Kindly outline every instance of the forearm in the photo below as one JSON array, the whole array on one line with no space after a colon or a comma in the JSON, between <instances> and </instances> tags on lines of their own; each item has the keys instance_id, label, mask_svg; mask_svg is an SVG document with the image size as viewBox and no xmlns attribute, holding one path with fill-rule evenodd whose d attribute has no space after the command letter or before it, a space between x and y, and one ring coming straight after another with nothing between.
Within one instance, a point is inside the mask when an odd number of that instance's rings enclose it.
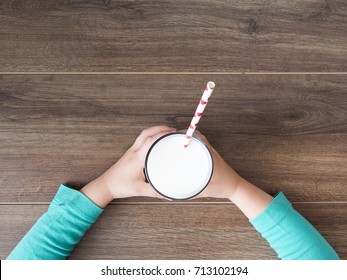
<instances>
[{"instance_id":1,"label":"forearm","mask_svg":"<svg viewBox=\"0 0 347 280\"><path fill-rule=\"evenodd\" d=\"M84 194L87 197L94 203L101 208L105 208L113 199L113 196L109 190L108 181L104 178L104 174L88 184L79 191Z\"/></svg>"},{"instance_id":2,"label":"forearm","mask_svg":"<svg viewBox=\"0 0 347 280\"><path fill-rule=\"evenodd\" d=\"M229 199L250 219L252 219L256 217L266 209L273 199L273 197L263 191L244 179L240 177L237 185L235 190L232 195Z\"/></svg>"},{"instance_id":3,"label":"forearm","mask_svg":"<svg viewBox=\"0 0 347 280\"><path fill-rule=\"evenodd\" d=\"M243 178L231 199L250 220L255 229L265 238L281 259L339 259L338 255L329 244L315 228L302 216L296 211L282 193L279 194L274 198L245 180Z\"/></svg>"},{"instance_id":4,"label":"forearm","mask_svg":"<svg viewBox=\"0 0 347 280\"><path fill-rule=\"evenodd\" d=\"M308 260L318 260L339 259L339 258L335 251L317 230L301 215L294 209L283 193L279 193L274 199L272 203L256 218L250 221L253 225L269 243L272 248L277 252L279 258L291 260L295 259Z\"/></svg>"},{"instance_id":5,"label":"forearm","mask_svg":"<svg viewBox=\"0 0 347 280\"><path fill-rule=\"evenodd\" d=\"M80 240L86 232L96 220L102 212L102 209L94 204L85 196L76 190L70 189L62 185L59 189L48 210L35 224L6 259L64 259L70 255L74 247Z\"/></svg>"}]
</instances>

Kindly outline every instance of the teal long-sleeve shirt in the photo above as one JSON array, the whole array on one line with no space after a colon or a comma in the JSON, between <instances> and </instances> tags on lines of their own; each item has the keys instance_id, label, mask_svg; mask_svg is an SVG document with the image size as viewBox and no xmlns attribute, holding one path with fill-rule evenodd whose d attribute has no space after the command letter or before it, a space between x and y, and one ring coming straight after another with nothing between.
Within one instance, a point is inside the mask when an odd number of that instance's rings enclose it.
<instances>
[{"instance_id":1,"label":"teal long-sleeve shirt","mask_svg":"<svg viewBox=\"0 0 347 280\"><path fill-rule=\"evenodd\" d=\"M62 185L61 185L58 191L48 209L40 218L18 244L6 259L29 260L42 259L53 260L66 259L71 253L75 245L79 242L86 232L98 218L104 210L96 205L80 192Z\"/></svg>"},{"instance_id":2,"label":"teal long-sleeve shirt","mask_svg":"<svg viewBox=\"0 0 347 280\"><path fill-rule=\"evenodd\" d=\"M7 258L8 260L39 259L66 259L71 253L75 245L79 242L86 232L98 218L104 210L96 205L80 192L61 185L57 193L47 211L35 224L14 249ZM279 193L264 211L257 217L250 221L255 228L269 243L281 259L339 259L338 255L322 236L318 233L316 229L296 211L292 207L290 203L285 197L283 193Z\"/></svg>"}]
</instances>

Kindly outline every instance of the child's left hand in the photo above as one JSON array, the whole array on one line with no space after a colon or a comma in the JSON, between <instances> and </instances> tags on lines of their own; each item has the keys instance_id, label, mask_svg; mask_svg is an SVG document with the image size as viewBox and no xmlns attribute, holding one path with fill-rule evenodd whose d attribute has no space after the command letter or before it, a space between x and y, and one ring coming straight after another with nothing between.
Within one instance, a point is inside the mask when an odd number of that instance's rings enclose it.
<instances>
[{"instance_id":1,"label":"child's left hand","mask_svg":"<svg viewBox=\"0 0 347 280\"><path fill-rule=\"evenodd\" d=\"M160 137L168 133L176 131L176 129L168 126L155 126L143 130L141 134L137 138L135 142L129 150L125 153L121 159L102 175L81 189L81 192L91 199L93 202L103 208L104 207L115 198L121 198L137 196L145 196L158 197L162 198L149 184L145 182L145 177L143 171L145 159L147 153L151 145Z\"/></svg>"}]
</instances>

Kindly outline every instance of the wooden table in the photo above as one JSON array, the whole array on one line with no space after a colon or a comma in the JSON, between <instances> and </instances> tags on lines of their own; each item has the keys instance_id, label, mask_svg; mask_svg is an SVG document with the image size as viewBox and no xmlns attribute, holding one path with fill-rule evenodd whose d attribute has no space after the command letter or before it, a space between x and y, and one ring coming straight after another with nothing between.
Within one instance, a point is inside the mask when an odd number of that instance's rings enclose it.
<instances>
[{"instance_id":1,"label":"wooden table","mask_svg":"<svg viewBox=\"0 0 347 280\"><path fill-rule=\"evenodd\" d=\"M164 3L156 1L5 1L0 6L0 259L5 258L38 218L44 213L61 182L78 189L102 173L122 156L143 128L164 123L182 129L187 127L207 80L214 80L217 86L199 127L228 163L242 176L271 194L283 191L295 208L317 228L343 259L347 259L347 5L345 0L273 1L168 1ZM170 202L141 197L113 201L71 255L71 259L275 259L276 255L235 206L226 200L201 199L184 202Z\"/></svg>"}]
</instances>

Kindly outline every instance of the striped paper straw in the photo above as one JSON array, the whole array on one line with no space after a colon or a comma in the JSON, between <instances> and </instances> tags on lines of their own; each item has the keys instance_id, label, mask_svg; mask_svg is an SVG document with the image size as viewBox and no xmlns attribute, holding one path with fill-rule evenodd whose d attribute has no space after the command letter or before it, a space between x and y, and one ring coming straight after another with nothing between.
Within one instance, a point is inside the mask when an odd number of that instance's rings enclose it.
<instances>
[{"instance_id":1,"label":"striped paper straw","mask_svg":"<svg viewBox=\"0 0 347 280\"><path fill-rule=\"evenodd\" d=\"M215 87L215 83L211 81L210 80L207 84L200 101L193 118L187 131L185 136L184 143L184 147L188 147L190 140L194 133L207 104L208 101Z\"/></svg>"}]
</instances>

